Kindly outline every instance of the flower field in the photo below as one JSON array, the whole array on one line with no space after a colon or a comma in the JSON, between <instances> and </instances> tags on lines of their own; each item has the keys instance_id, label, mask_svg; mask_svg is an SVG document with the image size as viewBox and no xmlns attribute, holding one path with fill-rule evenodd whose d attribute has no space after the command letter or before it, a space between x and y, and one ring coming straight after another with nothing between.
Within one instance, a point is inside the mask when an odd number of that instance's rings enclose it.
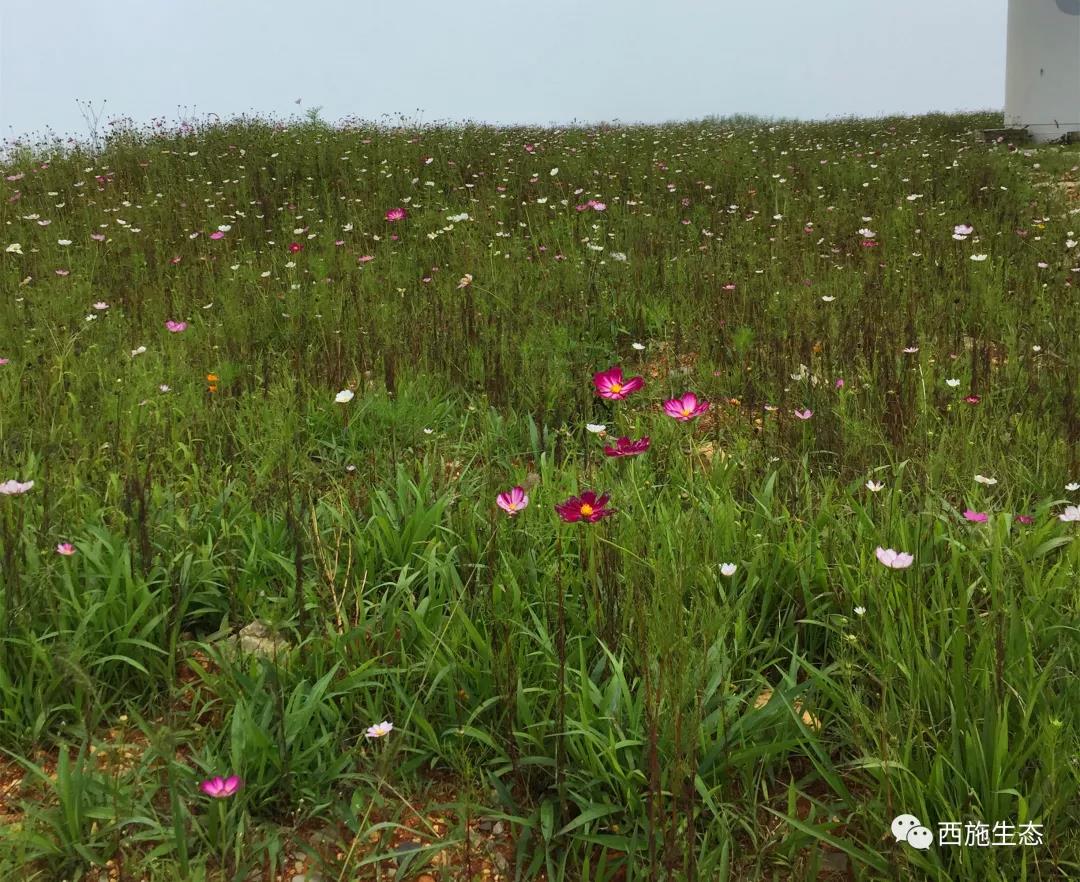
<instances>
[{"instance_id":1,"label":"flower field","mask_svg":"<svg viewBox=\"0 0 1080 882\"><path fill-rule=\"evenodd\" d=\"M58 140L9 143L0 197L0 879L53 880L550 880L1043 880L1080 878L1080 255L1079 148L980 143L971 133L999 122L990 114L801 124L732 119L654 127L489 128L259 120L115 128L100 151ZM901 814L934 832L932 848L896 839ZM950 822L974 833L951 845L937 835Z\"/></svg>"}]
</instances>

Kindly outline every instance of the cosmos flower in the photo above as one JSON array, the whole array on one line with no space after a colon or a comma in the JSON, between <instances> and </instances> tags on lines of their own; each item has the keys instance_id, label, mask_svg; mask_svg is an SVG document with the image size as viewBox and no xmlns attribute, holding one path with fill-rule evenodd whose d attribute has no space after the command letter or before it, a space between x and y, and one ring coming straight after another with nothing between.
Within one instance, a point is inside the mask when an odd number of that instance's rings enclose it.
<instances>
[{"instance_id":1,"label":"cosmos flower","mask_svg":"<svg viewBox=\"0 0 1080 882\"><path fill-rule=\"evenodd\" d=\"M997 484L997 479L978 474L974 476L974 480L978 483L988 486L991 486Z\"/></svg>"},{"instance_id":2,"label":"cosmos flower","mask_svg":"<svg viewBox=\"0 0 1080 882\"><path fill-rule=\"evenodd\" d=\"M690 421L709 410L710 402L704 400L699 401L695 394L687 391L683 396L669 400L664 403L664 409L667 414L679 421Z\"/></svg>"},{"instance_id":3,"label":"cosmos flower","mask_svg":"<svg viewBox=\"0 0 1080 882\"><path fill-rule=\"evenodd\" d=\"M1063 522L1071 522L1080 523L1080 506L1067 506L1064 510L1058 517Z\"/></svg>"},{"instance_id":4,"label":"cosmos flower","mask_svg":"<svg viewBox=\"0 0 1080 882\"><path fill-rule=\"evenodd\" d=\"M963 400L970 405L977 405L981 402L981 398L978 395L972 394L969 395Z\"/></svg>"},{"instance_id":5,"label":"cosmos flower","mask_svg":"<svg viewBox=\"0 0 1080 882\"><path fill-rule=\"evenodd\" d=\"M303 250L303 245L299 243L294 241L289 244L288 249L289 253L297 253Z\"/></svg>"},{"instance_id":6,"label":"cosmos flower","mask_svg":"<svg viewBox=\"0 0 1080 882\"><path fill-rule=\"evenodd\" d=\"M221 239L224 237L225 233L219 230L217 230L210 234L209 238L216 241Z\"/></svg>"},{"instance_id":7,"label":"cosmos flower","mask_svg":"<svg viewBox=\"0 0 1080 882\"><path fill-rule=\"evenodd\" d=\"M614 510L606 507L610 497L606 494L598 496L593 490L586 490L578 497L571 497L560 504L556 504L555 508L559 516L564 522L571 523L582 521L593 523L613 514Z\"/></svg>"},{"instance_id":8,"label":"cosmos flower","mask_svg":"<svg viewBox=\"0 0 1080 882\"><path fill-rule=\"evenodd\" d=\"M883 483L876 482L872 480L868 480L864 486L870 491L874 493L880 492L884 487Z\"/></svg>"},{"instance_id":9,"label":"cosmos flower","mask_svg":"<svg viewBox=\"0 0 1080 882\"><path fill-rule=\"evenodd\" d=\"M1076 482L1071 482L1065 485L1065 490L1069 492L1074 492L1080 489L1080 483Z\"/></svg>"},{"instance_id":10,"label":"cosmos flower","mask_svg":"<svg viewBox=\"0 0 1080 882\"><path fill-rule=\"evenodd\" d=\"M13 479L0 484L0 495L22 495L34 487L34 481L30 481L23 483Z\"/></svg>"},{"instance_id":11,"label":"cosmos flower","mask_svg":"<svg viewBox=\"0 0 1080 882\"><path fill-rule=\"evenodd\" d=\"M809 420L813 415L813 411L809 409L802 410L796 409L793 414L799 419L802 420Z\"/></svg>"},{"instance_id":12,"label":"cosmos flower","mask_svg":"<svg viewBox=\"0 0 1080 882\"><path fill-rule=\"evenodd\" d=\"M622 400L644 387L644 379L640 376L624 379L621 367L617 365L607 370L594 374L594 385L599 396L609 400Z\"/></svg>"},{"instance_id":13,"label":"cosmos flower","mask_svg":"<svg viewBox=\"0 0 1080 882\"><path fill-rule=\"evenodd\" d=\"M731 577L737 571L737 565L734 563L726 562L721 564L720 571L724 577Z\"/></svg>"},{"instance_id":14,"label":"cosmos flower","mask_svg":"<svg viewBox=\"0 0 1080 882\"><path fill-rule=\"evenodd\" d=\"M606 432L607 426L603 424L596 424L586 423L586 430L593 434L604 435Z\"/></svg>"},{"instance_id":15,"label":"cosmos flower","mask_svg":"<svg viewBox=\"0 0 1080 882\"><path fill-rule=\"evenodd\" d=\"M960 379L950 378L945 381L948 386L952 388L957 388L960 384Z\"/></svg>"},{"instance_id":16,"label":"cosmos flower","mask_svg":"<svg viewBox=\"0 0 1080 882\"><path fill-rule=\"evenodd\" d=\"M203 793L213 798L220 799L231 797L242 787L243 783L239 776L234 775L226 778L217 777L201 782L200 789Z\"/></svg>"},{"instance_id":17,"label":"cosmos flower","mask_svg":"<svg viewBox=\"0 0 1080 882\"><path fill-rule=\"evenodd\" d=\"M65 542L63 543L59 543L56 547L56 552L61 555L66 556L74 555L76 550L74 546L70 543Z\"/></svg>"},{"instance_id":18,"label":"cosmos flower","mask_svg":"<svg viewBox=\"0 0 1080 882\"><path fill-rule=\"evenodd\" d=\"M974 232L974 228L972 226L965 224L959 224L954 227L953 234L953 238L959 241L963 241Z\"/></svg>"},{"instance_id":19,"label":"cosmos flower","mask_svg":"<svg viewBox=\"0 0 1080 882\"><path fill-rule=\"evenodd\" d=\"M985 523L988 519L988 514L984 512L977 512L967 508L963 514L964 518L970 522L977 523Z\"/></svg>"},{"instance_id":20,"label":"cosmos flower","mask_svg":"<svg viewBox=\"0 0 1080 882\"><path fill-rule=\"evenodd\" d=\"M1035 520L1030 516L1019 514L1017 514L1014 519L1017 522L1023 525L1031 525Z\"/></svg>"},{"instance_id":21,"label":"cosmos flower","mask_svg":"<svg viewBox=\"0 0 1080 882\"><path fill-rule=\"evenodd\" d=\"M633 441L629 438L624 436L618 438L614 446L604 446L604 452L609 457L621 457L637 455L645 452L650 447L650 440L647 436Z\"/></svg>"},{"instance_id":22,"label":"cosmos flower","mask_svg":"<svg viewBox=\"0 0 1080 882\"><path fill-rule=\"evenodd\" d=\"M905 569L913 563L914 558L911 554L878 547L875 552L877 559L885 566L894 569Z\"/></svg>"},{"instance_id":23,"label":"cosmos flower","mask_svg":"<svg viewBox=\"0 0 1080 882\"><path fill-rule=\"evenodd\" d=\"M350 390L346 389L339 392L335 397L335 402L341 404L348 403L354 399L354 392Z\"/></svg>"},{"instance_id":24,"label":"cosmos flower","mask_svg":"<svg viewBox=\"0 0 1080 882\"><path fill-rule=\"evenodd\" d=\"M639 351L645 351L645 345L638 342L633 342L631 345L634 350Z\"/></svg>"},{"instance_id":25,"label":"cosmos flower","mask_svg":"<svg viewBox=\"0 0 1080 882\"><path fill-rule=\"evenodd\" d=\"M365 733L367 738L372 739L382 738L390 734L394 727L392 723L384 720L367 728Z\"/></svg>"},{"instance_id":26,"label":"cosmos flower","mask_svg":"<svg viewBox=\"0 0 1080 882\"><path fill-rule=\"evenodd\" d=\"M385 219L390 222L396 222L405 219L407 215L406 209L399 207L395 207L386 211L385 215Z\"/></svg>"},{"instance_id":27,"label":"cosmos flower","mask_svg":"<svg viewBox=\"0 0 1080 882\"><path fill-rule=\"evenodd\" d=\"M188 326L186 322L181 321L179 322L170 320L165 322L166 329L171 333L181 333L186 330Z\"/></svg>"},{"instance_id":28,"label":"cosmos flower","mask_svg":"<svg viewBox=\"0 0 1080 882\"><path fill-rule=\"evenodd\" d=\"M107 310L109 307L109 303L102 301L98 301L93 304L93 309L100 311Z\"/></svg>"},{"instance_id":29,"label":"cosmos flower","mask_svg":"<svg viewBox=\"0 0 1080 882\"><path fill-rule=\"evenodd\" d=\"M982 262L988 259L988 254L974 254L970 256L970 260L977 262Z\"/></svg>"},{"instance_id":30,"label":"cosmos flower","mask_svg":"<svg viewBox=\"0 0 1080 882\"><path fill-rule=\"evenodd\" d=\"M510 490L498 494L496 501L498 506L505 511L512 517L516 515L527 507L529 503L529 497L521 486L515 486Z\"/></svg>"},{"instance_id":31,"label":"cosmos flower","mask_svg":"<svg viewBox=\"0 0 1080 882\"><path fill-rule=\"evenodd\" d=\"M135 349L131 350L130 353L131 357L134 358L145 353L147 350L146 346L140 346Z\"/></svg>"}]
</instances>

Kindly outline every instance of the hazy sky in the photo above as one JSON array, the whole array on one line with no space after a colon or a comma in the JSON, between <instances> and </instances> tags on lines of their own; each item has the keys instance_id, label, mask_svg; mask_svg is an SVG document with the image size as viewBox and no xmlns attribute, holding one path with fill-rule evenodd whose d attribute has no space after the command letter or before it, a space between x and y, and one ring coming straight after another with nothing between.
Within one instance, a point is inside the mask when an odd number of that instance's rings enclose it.
<instances>
[{"instance_id":1,"label":"hazy sky","mask_svg":"<svg viewBox=\"0 0 1080 882\"><path fill-rule=\"evenodd\" d=\"M0 0L0 138L51 128L59 134L87 134L74 99L107 100L106 114L148 121L151 117L252 111L282 116L321 104L326 119L404 114L425 121L470 119L489 122L656 121L738 113L809 118L1003 107L1007 0L815 0L535 0L526 4L517 0L338 0Z\"/></svg>"}]
</instances>

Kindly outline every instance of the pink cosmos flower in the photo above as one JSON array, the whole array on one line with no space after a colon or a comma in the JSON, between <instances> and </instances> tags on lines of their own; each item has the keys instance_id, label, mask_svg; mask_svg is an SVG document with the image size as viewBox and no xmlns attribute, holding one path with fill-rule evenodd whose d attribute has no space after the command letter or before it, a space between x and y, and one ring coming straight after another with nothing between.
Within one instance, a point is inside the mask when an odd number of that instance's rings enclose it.
<instances>
[{"instance_id":1,"label":"pink cosmos flower","mask_svg":"<svg viewBox=\"0 0 1080 882\"><path fill-rule=\"evenodd\" d=\"M13 479L0 483L0 495L22 495L34 487L34 481L20 482Z\"/></svg>"},{"instance_id":2,"label":"pink cosmos flower","mask_svg":"<svg viewBox=\"0 0 1080 882\"><path fill-rule=\"evenodd\" d=\"M836 389L841 389L845 387L845 382L843 378L837 378L834 385Z\"/></svg>"},{"instance_id":3,"label":"pink cosmos flower","mask_svg":"<svg viewBox=\"0 0 1080 882\"><path fill-rule=\"evenodd\" d=\"M405 209L401 207L396 207L386 211L385 218L387 221L394 222L402 220L407 217L407 213Z\"/></svg>"},{"instance_id":4,"label":"pink cosmos flower","mask_svg":"<svg viewBox=\"0 0 1080 882\"><path fill-rule=\"evenodd\" d=\"M562 503L555 506L557 513L564 522L571 523L582 521L593 523L614 513L614 510L606 507L610 497L606 494L599 496L593 491L589 490L584 492L578 497L572 497Z\"/></svg>"},{"instance_id":5,"label":"pink cosmos flower","mask_svg":"<svg viewBox=\"0 0 1080 882\"><path fill-rule=\"evenodd\" d=\"M1035 520L1030 516L1017 514L1013 520L1023 525L1031 525Z\"/></svg>"},{"instance_id":6,"label":"pink cosmos flower","mask_svg":"<svg viewBox=\"0 0 1080 882\"><path fill-rule=\"evenodd\" d=\"M650 441L649 437L644 437L633 441L626 436L617 438L615 447L609 446L604 446L604 452L609 457L621 457L637 455L645 452L650 447Z\"/></svg>"},{"instance_id":7,"label":"pink cosmos flower","mask_svg":"<svg viewBox=\"0 0 1080 882\"><path fill-rule=\"evenodd\" d=\"M209 238L213 240L219 240L224 238L225 233L219 230L210 234Z\"/></svg>"},{"instance_id":8,"label":"pink cosmos flower","mask_svg":"<svg viewBox=\"0 0 1080 882\"><path fill-rule=\"evenodd\" d=\"M90 238L96 241L104 241L106 237L104 234L94 233L96 234L90 234Z\"/></svg>"},{"instance_id":9,"label":"pink cosmos flower","mask_svg":"<svg viewBox=\"0 0 1080 882\"><path fill-rule=\"evenodd\" d=\"M0 366L6 365L9 364L9 359L5 358L0 358Z\"/></svg>"},{"instance_id":10,"label":"pink cosmos flower","mask_svg":"<svg viewBox=\"0 0 1080 882\"><path fill-rule=\"evenodd\" d=\"M183 333L187 328L187 323L182 321L180 322L170 320L165 322L166 329L171 333Z\"/></svg>"},{"instance_id":11,"label":"pink cosmos flower","mask_svg":"<svg viewBox=\"0 0 1080 882\"><path fill-rule=\"evenodd\" d=\"M983 523L988 520L988 514L967 509L963 515L968 522Z\"/></svg>"},{"instance_id":12,"label":"pink cosmos flower","mask_svg":"<svg viewBox=\"0 0 1080 882\"><path fill-rule=\"evenodd\" d=\"M58 276L64 277L70 274L70 271L66 269L56 269L54 273Z\"/></svg>"},{"instance_id":13,"label":"pink cosmos flower","mask_svg":"<svg viewBox=\"0 0 1080 882\"><path fill-rule=\"evenodd\" d=\"M524 146L524 150L529 153L534 153L536 148L534 144L526 143Z\"/></svg>"},{"instance_id":14,"label":"pink cosmos flower","mask_svg":"<svg viewBox=\"0 0 1080 882\"><path fill-rule=\"evenodd\" d=\"M512 517L517 515L521 511L527 507L529 503L529 498L521 486L515 486L510 490L498 494L497 499L497 505Z\"/></svg>"},{"instance_id":15,"label":"pink cosmos flower","mask_svg":"<svg viewBox=\"0 0 1080 882\"><path fill-rule=\"evenodd\" d=\"M298 253L303 249L303 245L294 241L288 247L289 253Z\"/></svg>"},{"instance_id":16,"label":"pink cosmos flower","mask_svg":"<svg viewBox=\"0 0 1080 882\"><path fill-rule=\"evenodd\" d=\"M234 775L227 778L216 777L200 783L200 790L205 794L213 798L220 799L227 798L233 795L242 787L243 783L239 776Z\"/></svg>"},{"instance_id":17,"label":"pink cosmos flower","mask_svg":"<svg viewBox=\"0 0 1080 882\"><path fill-rule=\"evenodd\" d=\"M913 563L913 555L906 553L880 547L877 547L875 553L878 560L885 566L894 569L905 569Z\"/></svg>"},{"instance_id":18,"label":"pink cosmos flower","mask_svg":"<svg viewBox=\"0 0 1080 882\"><path fill-rule=\"evenodd\" d=\"M610 400L622 400L632 393L641 389L644 385L643 377L639 376L628 379L624 379L621 367L617 365L607 370L594 374L594 383L598 396Z\"/></svg>"},{"instance_id":19,"label":"pink cosmos flower","mask_svg":"<svg viewBox=\"0 0 1080 882\"><path fill-rule=\"evenodd\" d=\"M813 415L813 411L809 409L801 410L795 409L794 414L798 419L803 420L809 420Z\"/></svg>"},{"instance_id":20,"label":"pink cosmos flower","mask_svg":"<svg viewBox=\"0 0 1080 882\"><path fill-rule=\"evenodd\" d=\"M74 555L76 550L74 546L70 543L59 543L56 547L56 552L61 555L66 556Z\"/></svg>"},{"instance_id":21,"label":"pink cosmos flower","mask_svg":"<svg viewBox=\"0 0 1080 882\"><path fill-rule=\"evenodd\" d=\"M688 391L683 396L669 400L664 403L664 410L670 416L680 421L691 421L709 409L710 403L705 400L699 401L694 393Z\"/></svg>"},{"instance_id":22,"label":"pink cosmos flower","mask_svg":"<svg viewBox=\"0 0 1080 882\"><path fill-rule=\"evenodd\" d=\"M965 402L971 405L976 405L980 403L981 399L978 395L972 394L964 398Z\"/></svg>"},{"instance_id":23,"label":"pink cosmos flower","mask_svg":"<svg viewBox=\"0 0 1080 882\"><path fill-rule=\"evenodd\" d=\"M358 263L365 263L374 260L374 255L363 255L358 258Z\"/></svg>"}]
</instances>

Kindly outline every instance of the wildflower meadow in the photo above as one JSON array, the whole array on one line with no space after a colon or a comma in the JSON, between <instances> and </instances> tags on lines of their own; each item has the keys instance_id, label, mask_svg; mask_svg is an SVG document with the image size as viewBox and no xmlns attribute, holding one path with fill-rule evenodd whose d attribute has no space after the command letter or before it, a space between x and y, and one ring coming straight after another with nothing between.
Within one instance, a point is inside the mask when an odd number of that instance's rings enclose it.
<instances>
[{"instance_id":1,"label":"wildflower meadow","mask_svg":"<svg viewBox=\"0 0 1080 882\"><path fill-rule=\"evenodd\" d=\"M509 128L245 118L115 126L100 146L47 137L7 143L0 198L0 880L105 882L435 880L960 880L1013 882L1080 878L1080 196L1080 148L977 140L1000 117L991 114L801 123L736 118L660 126Z\"/></svg>"}]
</instances>

